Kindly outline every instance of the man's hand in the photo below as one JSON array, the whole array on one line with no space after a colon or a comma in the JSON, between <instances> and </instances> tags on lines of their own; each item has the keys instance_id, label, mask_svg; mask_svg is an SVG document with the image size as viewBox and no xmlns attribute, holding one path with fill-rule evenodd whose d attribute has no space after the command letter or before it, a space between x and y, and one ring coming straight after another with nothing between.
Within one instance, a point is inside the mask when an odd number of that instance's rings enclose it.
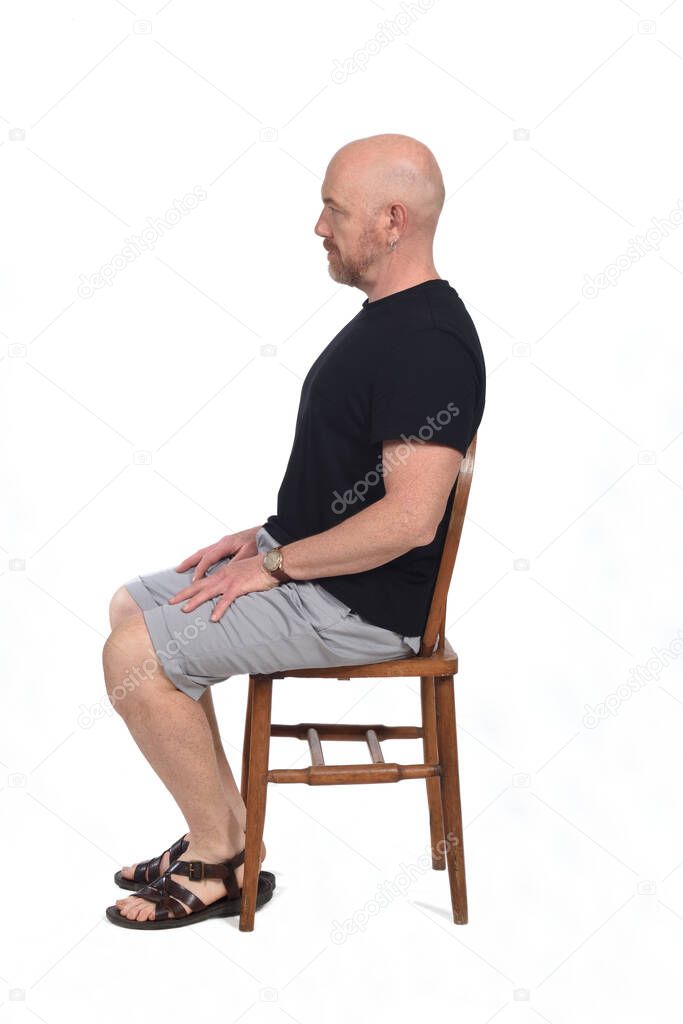
<instances>
[{"instance_id":1,"label":"man's hand","mask_svg":"<svg viewBox=\"0 0 683 1024\"><path fill-rule=\"evenodd\" d=\"M232 556L231 562L251 557L257 554L257 549L255 537L260 528L259 526L230 535L226 535L214 544L199 550L188 557L176 567L175 572L183 572L195 565L196 567L192 582L202 578L209 567L227 556Z\"/></svg>"},{"instance_id":2,"label":"man's hand","mask_svg":"<svg viewBox=\"0 0 683 1024\"><path fill-rule=\"evenodd\" d=\"M263 568L263 553L250 557L242 557L238 562L234 557L229 563L207 576L194 582L169 599L169 604L176 604L181 601L189 602L182 607L182 611L189 612L211 598L222 595L210 617L212 621L218 621L235 598L253 592L269 590L279 585L279 581Z\"/></svg>"}]
</instances>

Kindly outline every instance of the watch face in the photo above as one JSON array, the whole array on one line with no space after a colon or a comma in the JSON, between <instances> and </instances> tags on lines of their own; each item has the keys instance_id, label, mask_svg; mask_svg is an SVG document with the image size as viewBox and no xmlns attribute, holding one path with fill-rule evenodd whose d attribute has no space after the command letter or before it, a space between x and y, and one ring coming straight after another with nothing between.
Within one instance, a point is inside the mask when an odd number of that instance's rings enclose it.
<instances>
[{"instance_id":1,"label":"watch face","mask_svg":"<svg viewBox=\"0 0 683 1024\"><path fill-rule=\"evenodd\" d=\"M267 570L271 572L279 567L281 556L279 550L270 550L264 557L264 565Z\"/></svg>"}]
</instances>

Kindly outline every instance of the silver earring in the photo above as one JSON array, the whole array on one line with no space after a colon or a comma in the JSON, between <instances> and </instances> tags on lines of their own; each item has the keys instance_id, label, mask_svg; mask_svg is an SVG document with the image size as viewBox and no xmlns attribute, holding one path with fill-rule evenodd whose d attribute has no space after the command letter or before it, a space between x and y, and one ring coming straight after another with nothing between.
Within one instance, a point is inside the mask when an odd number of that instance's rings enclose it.
<instances>
[{"instance_id":1,"label":"silver earring","mask_svg":"<svg viewBox=\"0 0 683 1024\"><path fill-rule=\"evenodd\" d=\"M389 244L391 250L394 251L397 244L398 239L394 238Z\"/></svg>"}]
</instances>

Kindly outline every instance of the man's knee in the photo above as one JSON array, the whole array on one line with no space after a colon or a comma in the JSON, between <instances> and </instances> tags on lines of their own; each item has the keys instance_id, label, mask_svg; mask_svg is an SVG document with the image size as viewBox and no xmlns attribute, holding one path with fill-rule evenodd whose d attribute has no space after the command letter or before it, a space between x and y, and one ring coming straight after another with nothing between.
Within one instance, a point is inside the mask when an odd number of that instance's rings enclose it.
<instances>
[{"instance_id":1,"label":"man's knee","mask_svg":"<svg viewBox=\"0 0 683 1024\"><path fill-rule=\"evenodd\" d=\"M121 713L127 708L148 696L150 688L145 689L144 682L155 679L159 674L159 664L152 646L142 612L127 618L114 628L104 645L102 655L104 673L108 695L115 709ZM130 696L134 698L126 704L122 704L123 698Z\"/></svg>"},{"instance_id":2,"label":"man's knee","mask_svg":"<svg viewBox=\"0 0 683 1024\"><path fill-rule=\"evenodd\" d=\"M140 612L140 608L131 595L126 586L121 585L116 591L112 597L109 606L109 617L112 630L128 617Z\"/></svg>"}]
</instances>

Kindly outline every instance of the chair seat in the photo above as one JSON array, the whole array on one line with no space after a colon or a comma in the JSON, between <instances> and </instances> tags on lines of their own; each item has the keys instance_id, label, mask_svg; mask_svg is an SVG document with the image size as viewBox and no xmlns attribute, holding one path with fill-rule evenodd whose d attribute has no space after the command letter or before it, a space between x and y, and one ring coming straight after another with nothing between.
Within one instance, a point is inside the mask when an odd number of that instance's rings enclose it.
<instances>
[{"instance_id":1,"label":"chair seat","mask_svg":"<svg viewBox=\"0 0 683 1024\"><path fill-rule=\"evenodd\" d=\"M346 680L351 678L390 677L414 677L455 675L458 670L458 657L445 637L444 642L444 650L435 652L428 656L415 656L395 659L367 664L313 668L294 669L266 674L273 679L292 677L327 678Z\"/></svg>"}]
</instances>

